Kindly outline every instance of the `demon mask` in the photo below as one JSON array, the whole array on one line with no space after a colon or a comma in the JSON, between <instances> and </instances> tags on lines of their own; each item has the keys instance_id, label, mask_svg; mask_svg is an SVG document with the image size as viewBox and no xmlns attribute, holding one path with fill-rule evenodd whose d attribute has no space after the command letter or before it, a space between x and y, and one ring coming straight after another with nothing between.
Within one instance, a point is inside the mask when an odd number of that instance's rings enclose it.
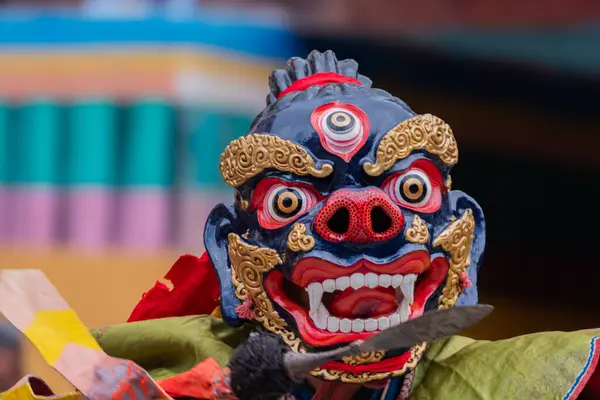
<instances>
[{"instance_id":1,"label":"demon mask","mask_svg":"<svg viewBox=\"0 0 600 400\"><path fill-rule=\"evenodd\" d=\"M272 72L266 109L256 117L247 135L232 142L222 153L220 167L225 182L236 190L234 207L217 206L210 215L205 228L205 245L220 278L222 316L234 327L250 320L281 337L296 352L320 351L360 339L433 309L477 303L476 275L485 244L483 213L475 201L460 191L451 190L450 169L458 161L458 150L451 128L437 116L415 114L405 103L384 91L371 88L371 81L357 72L357 63L352 60L338 61L332 52L312 52L307 59L291 58L286 69ZM364 383L402 375L417 365L426 343L410 349L364 354L324 365L311 374L322 379L356 383Z\"/></svg>"}]
</instances>

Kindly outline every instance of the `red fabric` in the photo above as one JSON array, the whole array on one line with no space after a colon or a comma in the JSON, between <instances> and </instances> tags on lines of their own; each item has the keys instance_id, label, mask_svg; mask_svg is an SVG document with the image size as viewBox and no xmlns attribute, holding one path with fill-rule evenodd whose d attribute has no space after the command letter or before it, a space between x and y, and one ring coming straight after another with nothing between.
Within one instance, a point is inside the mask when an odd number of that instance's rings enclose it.
<instances>
[{"instance_id":1,"label":"red fabric","mask_svg":"<svg viewBox=\"0 0 600 400\"><path fill-rule=\"evenodd\" d=\"M161 282L157 281L153 288L143 295L142 298L133 311L127 322L132 322L170 317L206 314L211 314L219 304L220 289L217 275L206 252L200 258L190 255L185 255L180 257L164 277L172 283L172 288Z\"/></svg>"},{"instance_id":2,"label":"red fabric","mask_svg":"<svg viewBox=\"0 0 600 400\"><path fill-rule=\"evenodd\" d=\"M166 393L172 397L192 397L196 399L209 400L215 398L213 391L213 378L221 368L213 358L208 358L190 370L172 377L161 380L157 382Z\"/></svg>"},{"instance_id":3,"label":"red fabric","mask_svg":"<svg viewBox=\"0 0 600 400\"><path fill-rule=\"evenodd\" d=\"M579 399L583 400L600 399L600 372L597 367L593 373L583 391Z\"/></svg>"},{"instance_id":4,"label":"red fabric","mask_svg":"<svg viewBox=\"0 0 600 400\"><path fill-rule=\"evenodd\" d=\"M363 85L357 79L345 76L332 72L320 72L301 79L294 82L287 88L279 94L278 99L280 99L286 95L294 92L303 91L310 87L319 85L322 86L334 83L349 83L359 85Z\"/></svg>"}]
</instances>

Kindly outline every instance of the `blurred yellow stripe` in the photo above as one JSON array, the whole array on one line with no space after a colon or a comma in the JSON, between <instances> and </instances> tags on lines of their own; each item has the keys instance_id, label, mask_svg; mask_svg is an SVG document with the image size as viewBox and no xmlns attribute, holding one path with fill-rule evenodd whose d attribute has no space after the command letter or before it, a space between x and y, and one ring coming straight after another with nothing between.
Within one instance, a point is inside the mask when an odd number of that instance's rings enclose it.
<instances>
[{"instance_id":1,"label":"blurred yellow stripe","mask_svg":"<svg viewBox=\"0 0 600 400\"><path fill-rule=\"evenodd\" d=\"M273 67L270 63L255 59L224 56L216 54L185 51L153 50L132 50L127 52L111 51L93 51L85 52L81 51L33 52L0 52L0 74L23 75L27 74L66 76L92 74L102 71L118 71L122 73L137 71L171 74L182 69L196 70L214 74L238 76L242 75L247 79L254 79L266 82Z\"/></svg>"}]
</instances>

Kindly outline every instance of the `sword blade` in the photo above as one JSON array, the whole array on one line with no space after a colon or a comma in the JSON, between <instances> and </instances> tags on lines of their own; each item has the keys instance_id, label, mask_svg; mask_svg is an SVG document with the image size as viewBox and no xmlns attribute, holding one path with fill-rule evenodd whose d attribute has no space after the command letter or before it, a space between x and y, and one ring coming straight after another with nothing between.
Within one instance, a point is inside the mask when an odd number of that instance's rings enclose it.
<instances>
[{"instance_id":1,"label":"sword blade","mask_svg":"<svg viewBox=\"0 0 600 400\"><path fill-rule=\"evenodd\" d=\"M302 354L291 352L286 353L284 363L288 376L297 382L301 382L309 371L320 366L329 361L337 360L346 356L357 355L363 352L383 351L395 349L410 348L418 344L439 339L457 334L464 329L470 327L489 315L495 307L488 305L458 307L428 312L422 316L405 322L376 334L364 341L357 341L340 348L323 352Z\"/></svg>"},{"instance_id":2,"label":"sword blade","mask_svg":"<svg viewBox=\"0 0 600 400\"><path fill-rule=\"evenodd\" d=\"M405 322L376 334L364 341L360 346L361 351L382 351L403 348L409 348L421 343L455 335L466 328L472 326L489 315L493 311L494 307L490 305L476 305L472 306L456 307L428 312L417 318Z\"/></svg>"}]
</instances>

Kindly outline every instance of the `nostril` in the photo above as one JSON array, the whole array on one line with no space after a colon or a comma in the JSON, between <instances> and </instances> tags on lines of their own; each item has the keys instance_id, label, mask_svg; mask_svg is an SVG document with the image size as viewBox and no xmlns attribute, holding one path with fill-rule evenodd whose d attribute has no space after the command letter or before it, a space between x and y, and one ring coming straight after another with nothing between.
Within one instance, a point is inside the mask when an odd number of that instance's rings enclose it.
<instances>
[{"instance_id":1,"label":"nostril","mask_svg":"<svg viewBox=\"0 0 600 400\"><path fill-rule=\"evenodd\" d=\"M385 232L392 227L392 219L381 207L377 206L371 210L371 220L372 228L375 233L381 233Z\"/></svg>"},{"instance_id":2,"label":"nostril","mask_svg":"<svg viewBox=\"0 0 600 400\"><path fill-rule=\"evenodd\" d=\"M329 220L327 225L330 230L335 233L339 234L343 234L347 232L349 228L350 220L350 214L347 208L340 208L335 212Z\"/></svg>"}]
</instances>

